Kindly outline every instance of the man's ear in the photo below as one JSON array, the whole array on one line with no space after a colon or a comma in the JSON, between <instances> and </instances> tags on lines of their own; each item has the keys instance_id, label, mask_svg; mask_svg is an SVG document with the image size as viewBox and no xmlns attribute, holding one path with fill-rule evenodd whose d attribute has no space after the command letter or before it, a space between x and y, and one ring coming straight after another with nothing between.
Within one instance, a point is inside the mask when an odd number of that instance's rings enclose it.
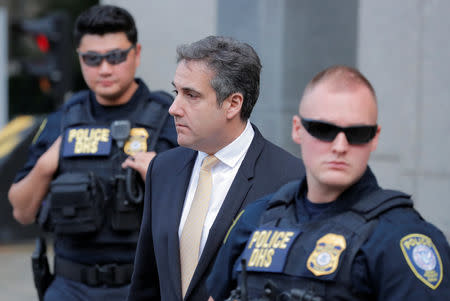
<instances>
[{"instance_id":1,"label":"man's ear","mask_svg":"<svg viewBox=\"0 0 450 301\"><path fill-rule=\"evenodd\" d=\"M136 68L140 65L141 45L140 43L137 43L135 48L136 56Z\"/></svg>"},{"instance_id":2,"label":"man's ear","mask_svg":"<svg viewBox=\"0 0 450 301\"><path fill-rule=\"evenodd\" d=\"M301 145L300 130L302 126L301 123L300 118L298 115L294 115L292 121L292 131L291 136L292 134L292 139L294 142L295 143Z\"/></svg>"},{"instance_id":3,"label":"man's ear","mask_svg":"<svg viewBox=\"0 0 450 301\"><path fill-rule=\"evenodd\" d=\"M226 105L225 110L226 108L226 115L227 119L232 119L236 117L237 116L239 116L242 108L243 100L243 95L240 93L233 93L226 99L224 101L223 105Z\"/></svg>"},{"instance_id":4,"label":"man's ear","mask_svg":"<svg viewBox=\"0 0 450 301\"><path fill-rule=\"evenodd\" d=\"M372 152L376 150L378 144L379 134L380 136L381 127L379 126L378 125L375 137L370 141L371 145L371 150Z\"/></svg>"}]
</instances>

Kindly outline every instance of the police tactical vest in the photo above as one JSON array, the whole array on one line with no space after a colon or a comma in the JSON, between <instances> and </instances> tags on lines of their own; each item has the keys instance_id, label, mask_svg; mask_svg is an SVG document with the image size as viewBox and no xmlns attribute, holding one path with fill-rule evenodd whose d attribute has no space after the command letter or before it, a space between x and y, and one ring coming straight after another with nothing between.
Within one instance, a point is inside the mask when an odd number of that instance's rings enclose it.
<instances>
[{"instance_id":1,"label":"police tactical vest","mask_svg":"<svg viewBox=\"0 0 450 301\"><path fill-rule=\"evenodd\" d=\"M113 243L136 242L141 221L142 213L143 182L137 174L126 176L133 171L126 171L120 165L128 156L140 151L144 152L153 150L161 130L167 119L168 114L167 107L156 101L150 99L146 101L142 100L137 102L135 109L122 119L129 121L130 127L122 140L114 139L110 122L98 122L92 115L88 91L84 91L77 94L64 109L62 116L62 138L58 172L58 176L51 184L49 196L49 223L52 230L56 233L76 237L81 234L84 240L92 240L98 243ZM142 192L136 201L126 193L126 180L132 181L133 192Z\"/></svg>"},{"instance_id":2,"label":"police tactical vest","mask_svg":"<svg viewBox=\"0 0 450 301\"><path fill-rule=\"evenodd\" d=\"M363 199L344 211L332 213L317 220L299 224L295 214L295 198L299 185L298 181L284 186L271 200L261 219L259 228L252 233L243 255L246 261L247 287L249 300L366 300L368 296L359 296L352 291L351 274L351 269L357 252L373 231L377 223L377 218L384 213L394 208L403 207L412 207L412 202L408 195L398 191L388 190L378 190L368 195ZM237 270L242 271L242 267Z\"/></svg>"}]
</instances>

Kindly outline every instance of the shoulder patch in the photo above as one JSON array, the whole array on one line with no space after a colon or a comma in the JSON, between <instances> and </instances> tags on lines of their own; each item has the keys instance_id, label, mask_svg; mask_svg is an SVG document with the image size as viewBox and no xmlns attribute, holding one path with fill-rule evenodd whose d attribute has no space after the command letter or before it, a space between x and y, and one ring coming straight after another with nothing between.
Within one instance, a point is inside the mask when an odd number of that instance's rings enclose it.
<instances>
[{"instance_id":1,"label":"shoulder patch","mask_svg":"<svg viewBox=\"0 0 450 301\"><path fill-rule=\"evenodd\" d=\"M339 259L341 254L346 248L346 241L344 236L332 233L328 233L317 240L315 248L309 257L306 264L308 269L316 276L329 275L336 271L339 263Z\"/></svg>"},{"instance_id":2,"label":"shoulder patch","mask_svg":"<svg viewBox=\"0 0 450 301\"><path fill-rule=\"evenodd\" d=\"M403 254L410 268L416 277L429 287L435 289L439 286L443 278L442 263L440 256L434 244L430 238L422 234L414 233L404 236L400 241L400 246Z\"/></svg>"}]
</instances>

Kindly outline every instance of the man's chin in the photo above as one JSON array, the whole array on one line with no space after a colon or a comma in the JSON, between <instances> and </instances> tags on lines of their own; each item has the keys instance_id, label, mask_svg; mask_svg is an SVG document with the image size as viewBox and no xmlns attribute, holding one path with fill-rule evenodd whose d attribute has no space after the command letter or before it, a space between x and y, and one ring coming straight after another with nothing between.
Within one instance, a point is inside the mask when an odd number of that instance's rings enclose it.
<instances>
[{"instance_id":1,"label":"man's chin","mask_svg":"<svg viewBox=\"0 0 450 301\"><path fill-rule=\"evenodd\" d=\"M178 133L177 140L177 142L179 145L184 147L193 149L192 144L192 142L183 134Z\"/></svg>"},{"instance_id":2,"label":"man's chin","mask_svg":"<svg viewBox=\"0 0 450 301\"><path fill-rule=\"evenodd\" d=\"M334 171L334 172L328 174L324 176L322 180L324 184L335 189L344 190L351 186L354 182L354 181L347 173Z\"/></svg>"},{"instance_id":3,"label":"man's chin","mask_svg":"<svg viewBox=\"0 0 450 301\"><path fill-rule=\"evenodd\" d=\"M97 91L99 92L95 92L95 93L97 97L101 97L103 101L107 103L107 104L114 105L120 101L122 94L115 91Z\"/></svg>"},{"instance_id":4,"label":"man's chin","mask_svg":"<svg viewBox=\"0 0 450 301\"><path fill-rule=\"evenodd\" d=\"M105 99L106 100L110 101L114 101L115 99L119 98L120 93L112 89L99 89L96 91L96 95L98 95Z\"/></svg>"}]
</instances>

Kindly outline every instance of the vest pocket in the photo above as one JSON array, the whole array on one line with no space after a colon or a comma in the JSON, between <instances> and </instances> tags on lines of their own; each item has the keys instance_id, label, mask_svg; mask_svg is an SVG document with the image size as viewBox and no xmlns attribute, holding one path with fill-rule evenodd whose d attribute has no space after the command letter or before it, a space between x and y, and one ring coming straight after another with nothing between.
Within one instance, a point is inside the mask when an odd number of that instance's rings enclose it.
<instances>
[{"instance_id":1,"label":"vest pocket","mask_svg":"<svg viewBox=\"0 0 450 301\"><path fill-rule=\"evenodd\" d=\"M63 234L84 234L97 232L100 228L104 220L104 216L105 198L100 181L91 173L66 173L61 175L52 181L50 189L50 222L54 231Z\"/></svg>"}]
</instances>

